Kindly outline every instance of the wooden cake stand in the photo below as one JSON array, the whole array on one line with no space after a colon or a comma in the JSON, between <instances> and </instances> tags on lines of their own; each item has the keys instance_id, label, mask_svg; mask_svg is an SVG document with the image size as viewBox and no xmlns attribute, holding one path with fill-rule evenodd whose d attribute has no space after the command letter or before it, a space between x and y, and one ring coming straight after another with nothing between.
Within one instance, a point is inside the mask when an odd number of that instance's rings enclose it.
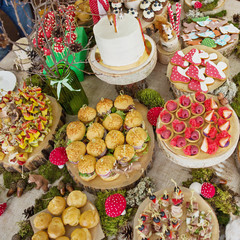
<instances>
[{"instance_id":1,"label":"wooden cake stand","mask_svg":"<svg viewBox=\"0 0 240 240\"><path fill-rule=\"evenodd\" d=\"M65 116L63 112L62 108L58 103L54 97L48 96L48 97L51 101L53 120L52 126L50 127L50 131L47 136L46 136L42 142L40 142L38 147L33 148L33 152L29 153L29 158L23 166L21 166L17 163L11 163L10 164L8 155L5 156L4 160L0 162L0 163L6 170L10 172L14 172L19 171L17 172L27 171L31 171L36 169L41 165L45 163L48 159L49 155L53 148L53 141L54 135L57 129L65 123Z\"/></svg>"},{"instance_id":2,"label":"wooden cake stand","mask_svg":"<svg viewBox=\"0 0 240 240\"><path fill-rule=\"evenodd\" d=\"M101 59L97 46L93 47L88 57L89 62L93 71L99 79L110 84L116 85L117 90L121 90L119 86L121 86L124 88L134 88L133 85L145 79L153 70L156 64L157 60L157 54L156 45L153 39L145 34L146 43L150 53L148 56L145 51L145 56L141 57L138 62L130 66L118 67L111 67L104 64ZM135 95L130 92L124 91L127 94ZM139 85L138 88L139 91Z\"/></svg>"},{"instance_id":3,"label":"wooden cake stand","mask_svg":"<svg viewBox=\"0 0 240 240\"><path fill-rule=\"evenodd\" d=\"M170 79L171 74L172 72L172 68L175 66L170 62L169 62L167 70L167 76L170 82L171 87L175 96L175 97L179 97L183 95L186 95L190 93L194 93L194 91L193 91L188 88L188 84L183 83L179 82L175 82L173 83ZM218 57L217 60L214 60L214 64L215 62L216 64L221 61L226 63L228 66L228 67L224 72L228 79L229 73L229 60L226 58L219 52L211 48L205 46L199 45L195 46L190 46L182 50L182 51L184 54L188 53L191 49L196 48L194 49L202 50L208 53L208 54L215 53L216 53ZM208 92L212 92L216 89L220 87L226 80L215 80L213 84L212 85L208 85Z\"/></svg>"},{"instance_id":4,"label":"wooden cake stand","mask_svg":"<svg viewBox=\"0 0 240 240\"><path fill-rule=\"evenodd\" d=\"M232 110L232 116L230 120L230 128L228 132L231 136L230 142L229 146L223 148L219 148L216 153L212 155L205 153L201 151L197 156L193 157L186 156L181 149L176 149L171 146L169 141L165 142L160 139L160 135L157 133L157 138L159 147L163 149L170 160L179 165L189 168L201 168L210 167L218 164L224 161L230 157L233 153L236 148L239 138L239 121L237 116L235 112L230 105L227 105L228 108ZM200 149L202 141L201 139L196 143L192 143L197 145ZM157 128L159 128L163 125L160 122L159 117L158 119ZM218 102L217 97L210 95L206 95L209 97L213 97L216 102ZM208 124L203 125L206 127ZM198 131L201 132L201 129ZM191 94L192 100L193 98Z\"/></svg>"},{"instance_id":5,"label":"wooden cake stand","mask_svg":"<svg viewBox=\"0 0 240 240\"><path fill-rule=\"evenodd\" d=\"M204 211L207 213L208 211L212 211L212 227L213 225L212 231L212 235L211 239L214 240L219 240L219 226L217 218L213 210L209 204L199 195L196 193L194 193L195 201L198 202L199 208L200 211ZM183 221L181 227L180 225L179 234L180 236L186 233L186 204L187 201L190 201L192 194L191 190L187 189L188 188L181 187L181 189L184 195L183 208L183 215L180 219ZM137 226L139 225L138 220L139 219L142 212L147 209L150 202L149 198L148 198L143 201L139 207L134 219L134 235L133 240L140 240L142 239L138 233L136 227ZM157 197L157 198L164 194L164 190L161 190L153 194ZM155 240L159 238L157 236L153 236L148 239L153 240ZM174 191L171 189L167 189L167 193L171 193Z\"/></svg>"},{"instance_id":6,"label":"wooden cake stand","mask_svg":"<svg viewBox=\"0 0 240 240\"><path fill-rule=\"evenodd\" d=\"M79 177L79 173L77 165L73 164L69 162L66 163L67 168L70 174L73 178L76 183L81 185L82 186L88 191L94 193L97 191L102 190L108 190L125 188L129 188L135 185L142 176L144 176L146 170L151 167L153 151L154 147L154 135L152 127L150 123L148 122L147 117L147 113L148 109L144 106L141 104L137 102L135 102L135 106L137 111L138 111L142 114L144 122L145 122L146 129L151 139L149 143L148 144L148 152L145 154L138 160L141 164L142 168L139 170L135 170L127 174L129 175L121 174L120 175L116 180L108 182L103 180L98 176L94 179L88 182L84 181Z\"/></svg>"}]
</instances>

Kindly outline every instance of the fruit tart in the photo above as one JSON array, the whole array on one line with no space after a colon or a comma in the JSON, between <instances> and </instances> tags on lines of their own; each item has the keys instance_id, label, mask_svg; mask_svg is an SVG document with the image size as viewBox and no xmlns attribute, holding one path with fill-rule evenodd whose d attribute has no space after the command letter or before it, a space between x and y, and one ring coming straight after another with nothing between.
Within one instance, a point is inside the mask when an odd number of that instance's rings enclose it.
<instances>
[{"instance_id":1,"label":"fruit tart","mask_svg":"<svg viewBox=\"0 0 240 240\"><path fill-rule=\"evenodd\" d=\"M195 157L199 154L200 150L198 146L193 144L190 144L186 146L183 150L184 154L191 157Z\"/></svg>"},{"instance_id":2,"label":"fruit tart","mask_svg":"<svg viewBox=\"0 0 240 240\"><path fill-rule=\"evenodd\" d=\"M169 128L164 125L160 128L156 129L156 133L160 135L160 136L163 141L167 141L171 139L173 135L173 131Z\"/></svg>"},{"instance_id":3,"label":"fruit tart","mask_svg":"<svg viewBox=\"0 0 240 240\"><path fill-rule=\"evenodd\" d=\"M180 108L176 113L176 117L180 120L186 120L190 118L191 114L189 110L188 109Z\"/></svg>"},{"instance_id":4,"label":"fruit tart","mask_svg":"<svg viewBox=\"0 0 240 240\"><path fill-rule=\"evenodd\" d=\"M224 107L220 107L218 110L218 112L219 116L225 119L227 119L231 118L232 114L232 110L225 106Z\"/></svg>"},{"instance_id":5,"label":"fruit tart","mask_svg":"<svg viewBox=\"0 0 240 240\"><path fill-rule=\"evenodd\" d=\"M215 138L217 134L217 130L216 127L215 127L210 123L205 127L203 128L202 133L203 136L209 138L213 139Z\"/></svg>"},{"instance_id":6,"label":"fruit tart","mask_svg":"<svg viewBox=\"0 0 240 240\"><path fill-rule=\"evenodd\" d=\"M178 103L177 102L173 100L170 100L166 102L164 106L164 108L168 110L169 112L173 113L177 111L178 107Z\"/></svg>"},{"instance_id":7,"label":"fruit tart","mask_svg":"<svg viewBox=\"0 0 240 240\"><path fill-rule=\"evenodd\" d=\"M184 135L187 141L192 143L194 142L198 142L200 138L200 132L194 128L188 127L187 129L186 127L185 134L186 135Z\"/></svg>"},{"instance_id":8,"label":"fruit tart","mask_svg":"<svg viewBox=\"0 0 240 240\"><path fill-rule=\"evenodd\" d=\"M206 153L211 154L215 154L217 151L219 147L218 145L218 141L216 140L215 140L208 138L205 137L203 140L201 147L201 150Z\"/></svg>"},{"instance_id":9,"label":"fruit tart","mask_svg":"<svg viewBox=\"0 0 240 240\"><path fill-rule=\"evenodd\" d=\"M159 118L160 116L160 122L161 120L162 124L166 125L170 124L173 120L174 118L173 114L167 111L168 110L164 110L160 113Z\"/></svg>"},{"instance_id":10,"label":"fruit tart","mask_svg":"<svg viewBox=\"0 0 240 240\"><path fill-rule=\"evenodd\" d=\"M219 132L220 131L228 131L230 128L230 121L226 119L220 118L218 120L218 124L217 124Z\"/></svg>"},{"instance_id":11,"label":"fruit tart","mask_svg":"<svg viewBox=\"0 0 240 240\"><path fill-rule=\"evenodd\" d=\"M212 110L210 111L205 113L205 114L204 118L207 123L212 123L217 124L219 117L219 116L217 112L214 111L216 110Z\"/></svg>"},{"instance_id":12,"label":"fruit tart","mask_svg":"<svg viewBox=\"0 0 240 240\"><path fill-rule=\"evenodd\" d=\"M196 92L194 96L194 101L198 102L199 103L204 103L204 102L207 98L206 94L202 92Z\"/></svg>"},{"instance_id":13,"label":"fruit tart","mask_svg":"<svg viewBox=\"0 0 240 240\"><path fill-rule=\"evenodd\" d=\"M181 121L180 121L177 119L176 119L172 122L172 126L173 130L176 134L181 134L185 131L186 127L187 127L185 122Z\"/></svg>"},{"instance_id":14,"label":"fruit tart","mask_svg":"<svg viewBox=\"0 0 240 240\"><path fill-rule=\"evenodd\" d=\"M204 105L199 103L195 102L197 103L192 103L191 106L191 111L193 115L198 116L204 113L205 111L205 107L203 106Z\"/></svg>"},{"instance_id":15,"label":"fruit tart","mask_svg":"<svg viewBox=\"0 0 240 240\"><path fill-rule=\"evenodd\" d=\"M177 149L181 149L186 146L187 143L185 138L182 136L178 135L173 138L172 139L170 142L170 143L172 147Z\"/></svg>"},{"instance_id":16,"label":"fruit tart","mask_svg":"<svg viewBox=\"0 0 240 240\"><path fill-rule=\"evenodd\" d=\"M194 128L198 128L196 129L203 127L204 123L204 120L202 116L197 116L192 118L189 120L189 122L190 126Z\"/></svg>"},{"instance_id":17,"label":"fruit tart","mask_svg":"<svg viewBox=\"0 0 240 240\"><path fill-rule=\"evenodd\" d=\"M229 146L230 142L231 135L226 131L223 131L217 135L216 140L218 143L219 147L224 148Z\"/></svg>"},{"instance_id":18,"label":"fruit tart","mask_svg":"<svg viewBox=\"0 0 240 240\"><path fill-rule=\"evenodd\" d=\"M191 106L192 100L191 101L190 97L188 97L184 95L179 98L179 103L182 108L189 108Z\"/></svg>"},{"instance_id":19,"label":"fruit tart","mask_svg":"<svg viewBox=\"0 0 240 240\"><path fill-rule=\"evenodd\" d=\"M219 109L218 108L218 103L212 98L210 98L204 101L204 105L206 112L213 110Z\"/></svg>"}]
</instances>

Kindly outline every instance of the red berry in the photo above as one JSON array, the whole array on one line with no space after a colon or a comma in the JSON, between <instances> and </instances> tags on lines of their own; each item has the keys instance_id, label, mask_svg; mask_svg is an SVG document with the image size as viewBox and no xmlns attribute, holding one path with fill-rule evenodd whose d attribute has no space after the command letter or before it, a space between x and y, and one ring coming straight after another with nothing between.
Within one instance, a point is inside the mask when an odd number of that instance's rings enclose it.
<instances>
[{"instance_id":1,"label":"red berry","mask_svg":"<svg viewBox=\"0 0 240 240\"><path fill-rule=\"evenodd\" d=\"M210 183L206 182L202 184L201 191L201 195L206 198L212 198L215 194L215 187Z\"/></svg>"},{"instance_id":2,"label":"red berry","mask_svg":"<svg viewBox=\"0 0 240 240\"><path fill-rule=\"evenodd\" d=\"M0 204L0 216L4 213L7 207L7 203L4 203Z\"/></svg>"},{"instance_id":3,"label":"red berry","mask_svg":"<svg viewBox=\"0 0 240 240\"><path fill-rule=\"evenodd\" d=\"M162 107L155 107L151 109L150 109L147 114L147 118L150 124L154 126L156 126L158 117L161 112L163 109Z\"/></svg>"}]
</instances>

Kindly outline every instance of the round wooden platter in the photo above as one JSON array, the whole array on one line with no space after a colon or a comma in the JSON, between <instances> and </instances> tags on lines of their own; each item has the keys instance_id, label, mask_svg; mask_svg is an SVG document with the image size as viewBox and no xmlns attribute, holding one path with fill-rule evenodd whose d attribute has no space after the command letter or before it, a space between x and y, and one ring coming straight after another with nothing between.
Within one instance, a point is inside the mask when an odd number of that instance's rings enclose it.
<instances>
[{"instance_id":1,"label":"round wooden platter","mask_svg":"<svg viewBox=\"0 0 240 240\"><path fill-rule=\"evenodd\" d=\"M212 211L212 227L213 225L212 231L212 235L211 240L219 240L219 226L217 218L212 208L211 207L201 196L194 192L194 196L195 200L194 201L198 202L199 208L200 211L204 211L207 213L208 211ZM191 200L192 192L187 188L181 187L181 189L184 195L183 208L183 215L180 219L183 221L181 226L180 227L179 231L179 235L186 234L186 220L185 222L186 216L186 202ZM141 213L145 211L148 207L150 202L149 198L146 198L139 207L135 216L134 221L134 235L133 240L142 240L142 239L138 233L136 228L139 224L138 220L140 217ZM164 193L164 190L161 190L153 194L158 198ZM153 236L148 239L152 240L155 240L160 239L156 236ZM173 192L173 188L171 189L165 189L169 192L167 193L171 193Z\"/></svg>"},{"instance_id":2,"label":"round wooden platter","mask_svg":"<svg viewBox=\"0 0 240 240\"><path fill-rule=\"evenodd\" d=\"M235 158L235 162L239 173L240 173L240 142L239 140L237 147Z\"/></svg>"},{"instance_id":3,"label":"round wooden platter","mask_svg":"<svg viewBox=\"0 0 240 240\"><path fill-rule=\"evenodd\" d=\"M166 153L170 160L179 165L189 168L203 168L213 166L218 164L224 161L230 157L233 153L236 148L239 138L239 123L238 118L235 112L230 105L226 106L233 111L232 117L230 119L230 128L228 132L231 136L230 143L228 147L224 148L219 148L216 153L212 155L205 153L201 151L197 156L193 157L189 157L184 154L182 149L176 149L171 146L169 141L165 142L161 140L160 134L157 134L157 138L159 146L164 149ZM197 143L192 143L198 145L200 150L202 142L203 136ZM208 98L213 97L216 102L218 102L217 97L212 95L207 94ZM157 128L160 128L162 125L158 117ZM193 95L189 95L193 99ZM205 127L207 126L207 122L204 126ZM201 132L201 128L199 131Z\"/></svg>"},{"instance_id":4,"label":"round wooden platter","mask_svg":"<svg viewBox=\"0 0 240 240\"><path fill-rule=\"evenodd\" d=\"M172 68L175 66L170 62L169 62L167 70L167 76L171 84L171 86L173 90L176 97L180 97L182 95L191 93L195 92L188 88L188 84L178 82L174 82L174 84L170 79L171 74L172 72ZM208 54L215 53L216 53L218 57L217 60L213 61L216 64L221 61L226 63L228 66L228 67L224 72L228 79L229 73L229 60L226 58L219 52L211 48L205 46L199 45L195 45L197 46L190 46L186 48L182 49L182 51L184 54L188 53L191 49L195 48L199 50L202 50L208 53ZM211 92L220 87L226 80L215 80L213 84L212 85L208 85L208 92Z\"/></svg>"},{"instance_id":5,"label":"round wooden platter","mask_svg":"<svg viewBox=\"0 0 240 240\"><path fill-rule=\"evenodd\" d=\"M97 46L94 46L90 52L88 58L90 64L93 71L98 78L107 83L117 85L126 85L134 83L142 80L146 78L153 70L156 64L157 60L157 54L156 45L154 41L150 36L144 35L146 40L147 45L149 50L151 50L150 55L141 59L131 67L125 66L121 68L108 67L108 66L102 64L101 61L97 61L97 58L100 59L100 55L98 52Z\"/></svg>"},{"instance_id":6,"label":"round wooden platter","mask_svg":"<svg viewBox=\"0 0 240 240\"><path fill-rule=\"evenodd\" d=\"M148 144L148 152L145 154L138 160L141 163L142 169L133 171L128 174L128 178L125 174L120 174L120 175L116 180L108 182L103 180L98 176L94 179L88 182L84 181L79 177L79 173L77 165L73 164L69 162L66 165L68 170L70 174L73 178L75 182L83 186L86 190L91 192L94 193L97 191L109 190L116 189L128 188L134 186L138 181L141 177L145 175L145 171L150 167L151 167L153 151L154 147L154 135L153 130L151 125L148 121L147 119L147 115L148 109L143 105L137 102L135 102L136 110L138 110L142 114L144 122L145 122L146 129L151 139L149 143Z\"/></svg>"},{"instance_id":7,"label":"round wooden platter","mask_svg":"<svg viewBox=\"0 0 240 240\"><path fill-rule=\"evenodd\" d=\"M62 108L58 103L54 97L48 96L48 97L51 101L53 120L52 126L50 127L50 131L46 137L44 139L39 145L38 147L33 148L33 152L29 153L29 158L23 166L21 166L17 163L11 163L10 164L8 155L6 155L4 159L0 163L6 170L10 172L14 172L19 171L17 172L27 171L31 171L36 169L41 165L45 163L48 159L49 155L53 148L53 141L52 141L55 133L57 129L65 123L65 115L63 112Z\"/></svg>"},{"instance_id":8,"label":"round wooden platter","mask_svg":"<svg viewBox=\"0 0 240 240\"><path fill-rule=\"evenodd\" d=\"M99 222L97 226L93 228L89 229L90 233L91 233L92 239L96 240L100 240L104 238L105 236L102 230L102 228L100 222ZM89 201L88 200L86 204L84 207L80 208L80 212L82 213L88 210L93 210L97 211L96 207ZM81 228L80 225L73 227L69 225L66 225L65 228L65 232L66 230L65 236L66 236L70 238L73 231L78 228ZM44 212L50 213L53 216L51 217L55 217L46 209L34 215L29 219L33 230L34 232L35 233L39 231L37 228L35 228L33 223L34 219L39 213ZM58 217L60 217L59 215Z\"/></svg>"}]
</instances>

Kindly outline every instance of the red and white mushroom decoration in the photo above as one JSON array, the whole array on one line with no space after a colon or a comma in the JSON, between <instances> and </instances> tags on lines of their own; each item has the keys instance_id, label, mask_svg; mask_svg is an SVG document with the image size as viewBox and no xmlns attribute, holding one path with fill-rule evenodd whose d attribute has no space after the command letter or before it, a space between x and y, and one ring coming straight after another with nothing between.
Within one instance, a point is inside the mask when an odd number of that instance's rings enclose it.
<instances>
[{"instance_id":1,"label":"red and white mushroom decoration","mask_svg":"<svg viewBox=\"0 0 240 240\"><path fill-rule=\"evenodd\" d=\"M54 46L54 51L58 53L62 53L64 49L64 46L62 44L58 43L57 42Z\"/></svg>"},{"instance_id":2,"label":"red and white mushroom decoration","mask_svg":"<svg viewBox=\"0 0 240 240\"><path fill-rule=\"evenodd\" d=\"M200 194L205 198L210 198L214 197L215 193L215 188L212 184L208 182L203 182L205 183L201 184L197 182L193 182L190 186L189 188L193 190L199 194Z\"/></svg>"},{"instance_id":3,"label":"red and white mushroom decoration","mask_svg":"<svg viewBox=\"0 0 240 240\"><path fill-rule=\"evenodd\" d=\"M161 112L163 109L162 107L156 107L152 108L148 111L147 116L147 118L150 124L154 126L156 126L158 117Z\"/></svg>"},{"instance_id":4,"label":"red and white mushroom decoration","mask_svg":"<svg viewBox=\"0 0 240 240\"><path fill-rule=\"evenodd\" d=\"M125 215L126 213L126 200L124 196L120 194L116 193L118 194L114 194L108 197L105 202L105 208L106 214L110 217L117 217L121 215Z\"/></svg>"},{"instance_id":5,"label":"red and white mushroom decoration","mask_svg":"<svg viewBox=\"0 0 240 240\"><path fill-rule=\"evenodd\" d=\"M49 160L52 164L56 165L60 168L63 168L65 163L69 160L68 159L66 151L64 147L59 147L57 148L56 148L50 153Z\"/></svg>"}]
</instances>

